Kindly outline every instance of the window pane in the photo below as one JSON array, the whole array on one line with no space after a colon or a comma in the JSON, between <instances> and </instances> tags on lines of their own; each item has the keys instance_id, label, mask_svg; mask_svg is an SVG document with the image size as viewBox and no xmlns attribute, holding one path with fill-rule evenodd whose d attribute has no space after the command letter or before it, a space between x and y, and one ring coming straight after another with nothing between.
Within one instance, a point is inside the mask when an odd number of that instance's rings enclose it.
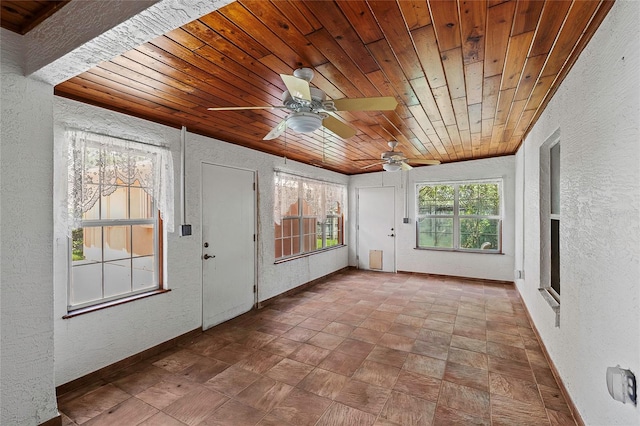
<instances>
[{"instance_id":1,"label":"window pane","mask_svg":"<svg viewBox=\"0 0 640 426\"><path fill-rule=\"evenodd\" d=\"M453 219L449 218L425 218L418 221L418 247L430 247L453 248Z\"/></svg>"},{"instance_id":2,"label":"window pane","mask_svg":"<svg viewBox=\"0 0 640 426\"><path fill-rule=\"evenodd\" d=\"M459 215L499 215L499 188L497 184L467 184L459 186Z\"/></svg>"},{"instance_id":3,"label":"window pane","mask_svg":"<svg viewBox=\"0 0 640 426\"><path fill-rule=\"evenodd\" d=\"M551 219L551 274L550 272L551 287L560 295L560 220Z\"/></svg>"},{"instance_id":4,"label":"window pane","mask_svg":"<svg viewBox=\"0 0 640 426\"><path fill-rule=\"evenodd\" d=\"M129 217L132 219L136 219L153 218L153 205L151 196L142 188L136 187L132 187L129 189L130 193L130 213Z\"/></svg>"},{"instance_id":5,"label":"window pane","mask_svg":"<svg viewBox=\"0 0 640 426\"><path fill-rule=\"evenodd\" d=\"M109 195L102 195L101 200L101 219L127 219L128 193L128 188L125 186L117 186L115 191Z\"/></svg>"},{"instance_id":6,"label":"window pane","mask_svg":"<svg viewBox=\"0 0 640 426\"><path fill-rule=\"evenodd\" d=\"M92 263L86 264L73 265L72 270L72 284L69 296L69 305L76 305L90 302L102 299L102 264L98 263Z\"/></svg>"},{"instance_id":7,"label":"window pane","mask_svg":"<svg viewBox=\"0 0 640 426\"><path fill-rule=\"evenodd\" d=\"M77 263L102 262L102 227L86 227L84 228L76 229L72 231L72 262Z\"/></svg>"},{"instance_id":8,"label":"window pane","mask_svg":"<svg viewBox=\"0 0 640 426\"><path fill-rule=\"evenodd\" d=\"M560 154L560 143L556 143L550 150L550 187L551 209L551 214L560 214Z\"/></svg>"},{"instance_id":9,"label":"window pane","mask_svg":"<svg viewBox=\"0 0 640 426\"><path fill-rule=\"evenodd\" d=\"M498 242L499 220L495 219L487 219L483 218L475 219L463 219L460 219L460 248L467 249L498 249Z\"/></svg>"},{"instance_id":10,"label":"window pane","mask_svg":"<svg viewBox=\"0 0 640 426\"><path fill-rule=\"evenodd\" d=\"M119 295L131 292L131 259L121 260L104 263L104 296L105 298Z\"/></svg>"},{"instance_id":11,"label":"window pane","mask_svg":"<svg viewBox=\"0 0 640 426\"><path fill-rule=\"evenodd\" d=\"M136 225L132 226L132 256L145 256L154 254L154 226L151 224L147 225Z\"/></svg>"},{"instance_id":12,"label":"window pane","mask_svg":"<svg viewBox=\"0 0 640 426\"><path fill-rule=\"evenodd\" d=\"M130 240L131 226L111 226L107 227L104 227L104 261L128 258L131 258L131 242Z\"/></svg>"},{"instance_id":13,"label":"window pane","mask_svg":"<svg viewBox=\"0 0 640 426\"><path fill-rule=\"evenodd\" d=\"M419 214L422 215L453 215L454 199L454 187L447 185L437 185L435 186L426 186L419 188L418 204Z\"/></svg>"},{"instance_id":14,"label":"window pane","mask_svg":"<svg viewBox=\"0 0 640 426\"><path fill-rule=\"evenodd\" d=\"M150 289L156 287L154 277L154 269L155 260L154 256L146 256L132 259L133 279L133 290L135 291L149 288Z\"/></svg>"}]
</instances>

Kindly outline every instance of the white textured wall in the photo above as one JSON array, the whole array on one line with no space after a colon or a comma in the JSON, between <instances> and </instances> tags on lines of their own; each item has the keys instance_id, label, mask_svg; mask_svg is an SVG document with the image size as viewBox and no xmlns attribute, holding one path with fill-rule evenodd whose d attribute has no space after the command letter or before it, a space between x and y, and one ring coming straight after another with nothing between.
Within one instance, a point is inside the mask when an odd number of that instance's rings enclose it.
<instances>
[{"instance_id":1,"label":"white textured wall","mask_svg":"<svg viewBox=\"0 0 640 426\"><path fill-rule=\"evenodd\" d=\"M54 336L52 318L53 308L52 249L53 230L52 207L52 179L53 163L52 112L53 88L22 77L21 67L23 47L21 37L2 29L1 91L0 200L0 254L1 258L0 287L1 358L0 373L1 425L36 425L57 416L53 369Z\"/></svg>"},{"instance_id":2,"label":"white textured wall","mask_svg":"<svg viewBox=\"0 0 640 426\"><path fill-rule=\"evenodd\" d=\"M356 206L355 197L357 188L381 186L394 186L396 193L396 262L398 271L406 271L509 281L513 281L514 259L514 226L515 156L497 158L478 160L424 167L417 167L408 172L408 185L405 185L404 172L381 172L352 176L350 186L350 205ZM420 182L434 182L503 178L503 254L466 253L458 252L415 249L415 183ZM352 207L351 212L352 221L349 230L349 265L356 265L356 241L355 220L358 212ZM401 221L405 215L405 201L408 193L408 225Z\"/></svg>"},{"instance_id":3,"label":"white textured wall","mask_svg":"<svg viewBox=\"0 0 640 426\"><path fill-rule=\"evenodd\" d=\"M640 380L640 79L640 1L617 1L527 138L518 155L518 174L525 183L524 206L517 207L524 212L524 232L520 229L518 256L524 255L525 280L518 280L517 285L559 373L585 423L591 425L640 425L640 408L614 401L608 394L605 377L606 367L619 365L631 369ZM560 328L554 326L555 314L537 290L540 282L539 169L539 148L558 128L560 132L561 154L561 288Z\"/></svg>"},{"instance_id":4,"label":"white textured wall","mask_svg":"<svg viewBox=\"0 0 640 426\"><path fill-rule=\"evenodd\" d=\"M165 245L168 257L166 262L167 282L170 292L69 319L61 319L66 312L67 270L67 240L63 229L57 229L55 239L55 374L57 386L201 326L202 320L200 169L202 162L252 169L258 172L259 202L258 268L259 299L264 300L347 266L347 248L342 248L279 264L274 265L273 196L273 168L277 166L298 173L346 184L348 177L317 168L303 165L280 158L187 132L186 180L187 222L192 225L193 236L179 238L177 232L166 236ZM61 98L56 98L54 106L56 158L56 175L64 175L60 161L64 159L61 150L65 128L74 128L139 140L156 141L171 145L174 156L174 166L176 173L176 214L179 214L179 179L180 163L179 150L180 130L175 129ZM64 208L64 186L57 180L55 187L57 209Z\"/></svg>"}]
</instances>

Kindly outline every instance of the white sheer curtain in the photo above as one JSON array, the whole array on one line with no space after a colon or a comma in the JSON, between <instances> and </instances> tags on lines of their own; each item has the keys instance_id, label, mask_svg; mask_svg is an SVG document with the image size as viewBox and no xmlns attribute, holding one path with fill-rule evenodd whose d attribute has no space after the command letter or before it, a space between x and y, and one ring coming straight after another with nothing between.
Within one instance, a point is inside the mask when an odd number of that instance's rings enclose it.
<instances>
[{"instance_id":1,"label":"white sheer curtain","mask_svg":"<svg viewBox=\"0 0 640 426\"><path fill-rule=\"evenodd\" d=\"M116 182L119 180L126 184L131 184L137 180L146 193L150 195L161 215L165 229L169 232L174 232L174 176L172 155L168 148L125 140L114 137L70 129L66 134L68 151L67 166L67 201L68 209L66 217L63 219L69 236L72 230L80 227L84 213L90 210L101 196L108 196L116 190ZM100 150L110 153L107 157L94 154Z\"/></svg>"},{"instance_id":2,"label":"white sheer curtain","mask_svg":"<svg viewBox=\"0 0 640 426\"><path fill-rule=\"evenodd\" d=\"M274 177L275 187L274 214L274 222L279 225L283 216L298 216L298 211L291 211L292 206L296 204L301 199L303 203L303 215L317 216L319 222L325 222L327 215L339 215L344 213L344 204L346 189L345 185L334 184L294 175L279 171L275 171Z\"/></svg>"}]
</instances>

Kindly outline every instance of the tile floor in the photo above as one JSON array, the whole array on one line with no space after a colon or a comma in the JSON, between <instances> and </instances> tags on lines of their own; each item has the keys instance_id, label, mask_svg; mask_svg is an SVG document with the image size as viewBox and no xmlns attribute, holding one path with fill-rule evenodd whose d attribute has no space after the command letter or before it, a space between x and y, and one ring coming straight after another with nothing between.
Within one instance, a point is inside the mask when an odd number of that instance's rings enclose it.
<instances>
[{"instance_id":1,"label":"tile floor","mask_svg":"<svg viewBox=\"0 0 640 426\"><path fill-rule=\"evenodd\" d=\"M529 324L516 290L510 285L415 274L390 274L350 270L333 276L294 296L282 298L260 310L254 311L204 332L194 340L123 370L106 379L60 396L58 402L65 425L371 425L576 425Z\"/></svg>"}]
</instances>

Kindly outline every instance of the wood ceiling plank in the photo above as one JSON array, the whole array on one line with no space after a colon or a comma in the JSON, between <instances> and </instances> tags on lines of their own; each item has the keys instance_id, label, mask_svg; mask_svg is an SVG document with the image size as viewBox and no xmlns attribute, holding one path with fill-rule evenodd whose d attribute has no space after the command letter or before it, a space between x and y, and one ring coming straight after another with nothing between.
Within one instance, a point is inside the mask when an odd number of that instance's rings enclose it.
<instances>
[{"instance_id":1,"label":"wood ceiling plank","mask_svg":"<svg viewBox=\"0 0 640 426\"><path fill-rule=\"evenodd\" d=\"M509 35L511 30L515 8L515 2L509 1L489 8L487 14L487 26L485 36L486 43L485 48L484 77L490 77L502 73L504 65L506 52L509 40Z\"/></svg>"},{"instance_id":2,"label":"wood ceiling plank","mask_svg":"<svg viewBox=\"0 0 640 426\"><path fill-rule=\"evenodd\" d=\"M431 15L427 4L425 0L397 0L398 4L402 11L406 25L409 30L413 30L431 24Z\"/></svg>"},{"instance_id":3,"label":"wood ceiling plank","mask_svg":"<svg viewBox=\"0 0 640 426\"><path fill-rule=\"evenodd\" d=\"M262 0L238 0L246 9L263 23L265 27L272 31L275 34L304 60L296 65L296 67L309 66L316 66L326 62L326 59L314 46L310 45L308 41L303 34L298 31L294 24L285 17L272 3Z\"/></svg>"},{"instance_id":4,"label":"wood ceiling plank","mask_svg":"<svg viewBox=\"0 0 640 426\"><path fill-rule=\"evenodd\" d=\"M263 105L269 100L269 96L264 92L253 91L251 94L243 90L244 85L239 80L235 81L226 73L214 64L167 38L162 37L153 40L153 44L149 43L139 47L138 50L159 60L177 69L187 73L195 77L192 81L193 84L198 84L198 79L203 82L208 83L215 83L216 87L233 96L229 98L230 104L220 106L242 106ZM225 97L219 94L217 95L223 98Z\"/></svg>"},{"instance_id":5,"label":"wood ceiling plank","mask_svg":"<svg viewBox=\"0 0 640 426\"><path fill-rule=\"evenodd\" d=\"M574 1L572 6L567 16L566 24L562 26L562 28L552 48L551 52L542 72L542 76L554 75L559 73L567 60L570 56L588 23L592 18L597 10L599 5L598 1Z\"/></svg>"},{"instance_id":6,"label":"wood ceiling plank","mask_svg":"<svg viewBox=\"0 0 640 426\"><path fill-rule=\"evenodd\" d=\"M122 67L112 62L105 62L87 72L100 76L123 86L130 86L162 98L166 97L169 100L179 104L182 103L189 108L192 108L201 105L207 94L201 91L192 90L185 92L162 82L137 73L131 70Z\"/></svg>"},{"instance_id":7,"label":"wood ceiling plank","mask_svg":"<svg viewBox=\"0 0 640 426\"><path fill-rule=\"evenodd\" d=\"M458 98L452 100L453 107L455 114L456 122L458 127L460 131L470 129L469 124L469 119L467 106L467 99L464 97Z\"/></svg>"},{"instance_id":8,"label":"wood ceiling plank","mask_svg":"<svg viewBox=\"0 0 640 426\"><path fill-rule=\"evenodd\" d=\"M507 121L513 100L516 90L515 88L509 88L511 89L500 90L496 113L495 118L495 125L504 125Z\"/></svg>"},{"instance_id":9,"label":"wood ceiling plank","mask_svg":"<svg viewBox=\"0 0 640 426\"><path fill-rule=\"evenodd\" d=\"M353 61L360 58L353 58L348 55L335 40L330 33L323 29L310 34L308 38L338 70L347 77L362 94L360 97L369 97L380 96L380 92L371 83L362 72L360 66Z\"/></svg>"},{"instance_id":10,"label":"wood ceiling plank","mask_svg":"<svg viewBox=\"0 0 640 426\"><path fill-rule=\"evenodd\" d=\"M321 32L329 36L332 40L325 48L333 50L332 45L336 45L340 47L339 51L344 55L350 58L358 67L361 73L368 73L379 69L378 64L372 59L357 32L359 28L355 28L346 18L336 3L332 2L320 2L313 1L305 3L309 10L315 14L323 25L324 28L308 35L308 37L316 36ZM323 53L325 53L323 45L313 44ZM327 57L332 61L336 58Z\"/></svg>"},{"instance_id":11,"label":"wood ceiling plank","mask_svg":"<svg viewBox=\"0 0 640 426\"><path fill-rule=\"evenodd\" d=\"M508 118L505 127L505 135L504 133L505 140L511 139L514 130L527 104L527 100L523 100L519 101L515 101L512 103Z\"/></svg>"},{"instance_id":12,"label":"wood ceiling plank","mask_svg":"<svg viewBox=\"0 0 640 426\"><path fill-rule=\"evenodd\" d=\"M250 56L257 59L261 58L271 53L267 47L262 45L246 33L234 23L216 11L202 17L198 20L205 24L230 43L236 46Z\"/></svg>"},{"instance_id":13,"label":"wood ceiling plank","mask_svg":"<svg viewBox=\"0 0 640 426\"><path fill-rule=\"evenodd\" d=\"M549 53L556 39L557 35L565 20L567 14L571 6L572 1L552 0L545 0L544 6L536 33L535 39L530 52L529 56L545 55Z\"/></svg>"},{"instance_id":14,"label":"wood ceiling plank","mask_svg":"<svg viewBox=\"0 0 640 426\"><path fill-rule=\"evenodd\" d=\"M460 22L457 2L453 1L446 1L430 0L428 2L432 21L440 51L445 51L461 47Z\"/></svg>"},{"instance_id":15,"label":"wood ceiling plank","mask_svg":"<svg viewBox=\"0 0 640 426\"><path fill-rule=\"evenodd\" d=\"M368 47L372 55L380 65L383 72L398 95L407 106L415 105L419 103L418 99L409 82L406 78L400 66L396 60L391 49L385 39L381 41L369 44Z\"/></svg>"},{"instance_id":16,"label":"wood ceiling plank","mask_svg":"<svg viewBox=\"0 0 640 426\"><path fill-rule=\"evenodd\" d=\"M141 89L141 86L133 87L122 84L126 80L97 67L80 75L84 84L93 83L98 86L109 87L110 92L116 90L122 94L132 98L138 98L144 100L176 110L196 108L198 104L169 94L165 92L161 92L152 88L146 87L146 91Z\"/></svg>"},{"instance_id":17,"label":"wood ceiling plank","mask_svg":"<svg viewBox=\"0 0 640 426\"><path fill-rule=\"evenodd\" d=\"M484 59L486 18L487 5L485 0L458 0L460 12L461 28L461 40L462 44L463 58L465 65L485 60Z\"/></svg>"},{"instance_id":18,"label":"wood ceiling plank","mask_svg":"<svg viewBox=\"0 0 640 426\"><path fill-rule=\"evenodd\" d=\"M539 78L533 91L531 95L527 101L527 105L526 109L537 109L542 103L546 96L547 97L552 85L556 78L555 74L548 76L543 76Z\"/></svg>"},{"instance_id":19,"label":"wood ceiling plank","mask_svg":"<svg viewBox=\"0 0 640 426\"><path fill-rule=\"evenodd\" d=\"M407 79L410 80L423 76L423 71L418 60L411 36L408 32L400 9L395 1L388 0L386 1L375 1L369 2L369 6L387 39Z\"/></svg>"},{"instance_id":20,"label":"wood ceiling plank","mask_svg":"<svg viewBox=\"0 0 640 426\"><path fill-rule=\"evenodd\" d=\"M225 90L208 83L207 81L211 76L203 71L183 61L152 45L147 44L125 54L127 58L147 65L157 71L164 76L164 80L170 84L174 79L193 88L209 95L203 99L208 100L206 106L224 106L238 101L238 97L232 93L237 89L232 86L224 86ZM217 104L217 102L224 102L224 104Z\"/></svg>"},{"instance_id":21,"label":"wood ceiling plank","mask_svg":"<svg viewBox=\"0 0 640 426\"><path fill-rule=\"evenodd\" d=\"M427 82L426 78L422 77L409 81L425 113L430 121L442 121L442 117L434 96Z\"/></svg>"},{"instance_id":22,"label":"wood ceiling plank","mask_svg":"<svg viewBox=\"0 0 640 426\"><path fill-rule=\"evenodd\" d=\"M482 101L483 83L484 82L483 75L483 70L484 62L475 62L464 66L466 89L466 97L469 105L483 102Z\"/></svg>"},{"instance_id":23,"label":"wood ceiling plank","mask_svg":"<svg viewBox=\"0 0 640 426\"><path fill-rule=\"evenodd\" d=\"M338 0L336 3L354 30L365 45L382 39L384 36L366 1L362 0Z\"/></svg>"},{"instance_id":24,"label":"wood ceiling plank","mask_svg":"<svg viewBox=\"0 0 640 426\"><path fill-rule=\"evenodd\" d=\"M520 100L527 99L531 94L541 72L543 66L546 60L546 55L541 55L527 58L514 100Z\"/></svg>"},{"instance_id":25,"label":"wood ceiling plank","mask_svg":"<svg viewBox=\"0 0 640 426\"><path fill-rule=\"evenodd\" d=\"M297 7L299 6L308 11L300 2L288 0L271 0L272 5L278 9L298 30L302 34L306 35L321 28L322 26L318 20L310 13L304 13Z\"/></svg>"},{"instance_id":26,"label":"wood ceiling plank","mask_svg":"<svg viewBox=\"0 0 640 426\"><path fill-rule=\"evenodd\" d=\"M55 91L59 95L77 95L84 94L86 99L94 105L101 106L113 110L126 113L135 113L136 116L152 116L156 120L161 120L165 124L171 124L171 126L176 127L175 109L169 108L160 104L113 90L106 92L102 86L93 82L77 76L73 81L67 81L57 86Z\"/></svg>"},{"instance_id":27,"label":"wood ceiling plank","mask_svg":"<svg viewBox=\"0 0 640 426\"><path fill-rule=\"evenodd\" d=\"M180 45L192 52L206 45L204 42L181 28L178 28L165 34L165 36Z\"/></svg>"},{"instance_id":28,"label":"wood ceiling plank","mask_svg":"<svg viewBox=\"0 0 640 426\"><path fill-rule=\"evenodd\" d=\"M462 56L462 48L456 48L448 51L442 52L441 57L447 81L447 86L449 90L450 96L452 99L464 97L466 96L465 78Z\"/></svg>"},{"instance_id":29,"label":"wood ceiling plank","mask_svg":"<svg viewBox=\"0 0 640 426\"><path fill-rule=\"evenodd\" d=\"M539 21L545 2L540 0L520 0L517 4L513 26L511 34L513 36L532 31L535 31Z\"/></svg>"},{"instance_id":30,"label":"wood ceiling plank","mask_svg":"<svg viewBox=\"0 0 640 426\"><path fill-rule=\"evenodd\" d=\"M340 89L344 96L336 97L334 99L341 99L345 97L350 98L358 98L363 96L362 92L335 66L331 62L317 67L316 70L326 81L330 82Z\"/></svg>"},{"instance_id":31,"label":"wood ceiling plank","mask_svg":"<svg viewBox=\"0 0 640 426\"><path fill-rule=\"evenodd\" d=\"M468 129L464 130L460 130L460 136L462 143L463 157L466 159L470 159L474 158L473 150L470 131Z\"/></svg>"},{"instance_id":32,"label":"wood ceiling plank","mask_svg":"<svg viewBox=\"0 0 640 426\"><path fill-rule=\"evenodd\" d=\"M496 75L491 77L485 78L484 83L483 92L482 113L482 117L483 121L489 119L494 119L496 110L500 84L500 75Z\"/></svg>"},{"instance_id":33,"label":"wood ceiling plank","mask_svg":"<svg viewBox=\"0 0 640 426\"><path fill-rule=\"evenodd\" d=\"M446 79L440 57L440 52L432 25L428 25L412 31L411 33L418 57L423 68L428 81L431 88L436 88L446 85Z\"/></svg>"},{"instance_id":34,"label":"wood ceiling plank","mask_svg":"<svg viewBox=\"0 0 640 426\"><path fill-rule=\"evenodd\" d=\"M482 130L481 125L482 127L482 104L480 103L468 105L469 125L472 136L475 134L480 134Z\"/></svg>"},{"instance_id":35,"label":"wood ceiling plank","mask_svg":"<svg viewBox=\"0 0 640 426\"><path fill-rule=\"evenodd\" d=\"M442 120L446 126L452 125L456 123L455 113L454 112L450 95L447 87L443 86L432 90L433 92L434 98L438 106Z\"/></svg>"},{"instance_id":36,"label":"wood ceiling plank","mask_svg":"<svg viewBox=\"0 0 640 426\"><path fill-rule=\"evenodd\" d=\"M233 2L213 13L219 12L229 20L240 25L246 34L264 46L269 46L272 51L276 51L283 62L287 63L290 67L295 68L308 64L313 63L314 58L311 50L307 51L297 52L286 42L285 42L245 8L241 3Z\"/></svg>"},{"instance_id":37,"label":"wood ceiling plank","mask_svg":"<svg viewBox=\"0 0 640 426\"><path fill-rule=\"evenodd\" d=\"M511 37L507 51L501 86L501 90L504 90L514 88L518 86L527 56L534 34L533 32L527 32Z\"/></svg>"}]
</instances>

